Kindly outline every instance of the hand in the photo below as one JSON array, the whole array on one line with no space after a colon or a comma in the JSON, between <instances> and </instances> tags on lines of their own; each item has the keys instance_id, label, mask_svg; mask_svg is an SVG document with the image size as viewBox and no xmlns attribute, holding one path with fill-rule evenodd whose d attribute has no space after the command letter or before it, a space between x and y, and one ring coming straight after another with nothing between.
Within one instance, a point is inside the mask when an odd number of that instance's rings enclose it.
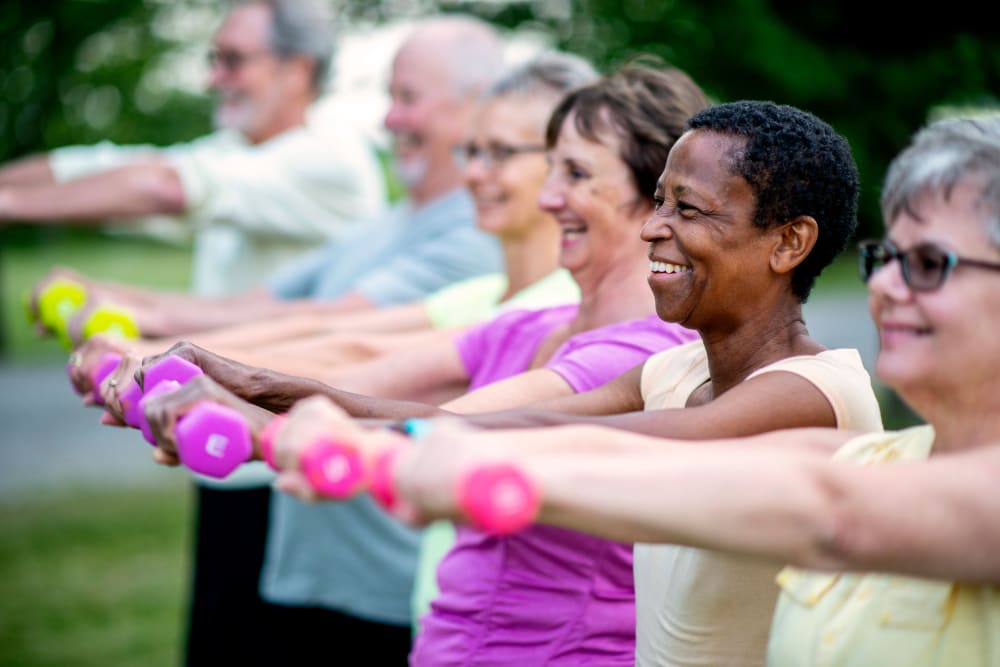
<instances>
[{"instance_id":1,"label":"hand","mask_svg":"<svg viewBox=\"0 0 1000 667\"><path fill-rule=\"evenodd\" d=\"M126 407L122 401L122 396L134 379L136 370L140 367L142 360L137 354L127 351L116 369L107 377L98 389L104 403L105 412L100 423L116 426L126 426L125 413Z\"/></svg>"},{"instance_id":2,"label":"hand","mask_svg":"<svg viewBox=\"0 0 1000 667\"><path fill-rule=\"evenodd\" d=\"M100 389L92 386L92 379L98 363L104 354L113 352L123 355L131 350L120 338L103 335L98 335L91 338L71 353L68 368L69 378L75 390L83 396L83 404L88 405L96 405L93 395L95 389L100 394Z\"/></svg>"},{"instance_id":3,"label":"hand","mask_svg":"<svg viewBox=\"0 0 1000 667\"><path fill-rule=\"evenodd\" d=\"M328 399L321 396L314 396L297 402L288 414L285 422L274 439L273 464L281 471L276 483L279 489L305 501L315 501L324 498L308 479L303 468L304 455L323 441L342 447L356 454L360 462L362 478L356 490L363 491L370 480L370 472L377 457L387 449L408 446L407 440L402 435L379 429L375 430L364 427Z\"/></svg>"},{"instance_id":4,"label":"hand","mask_svg":"<svg viewBox=\"0 0 1000 667\"><path fill-rule=\"evenodd\" d=\"M394 489L398 500L393 513L406 523L421 526L435 519L468 520L481 529L502 534L520 530L536 516L540 497L537 485L511 458L510 432L476 430L453 416L424 422L416 444L400 454L393 468Z\"/></svg>"},{"instance_id":5,"label":"hand","mask_svg":"<svg viewBox=\"0 0 1000 667\"><path fill-rule=\"evenodd\" d=\"M141 379L147 369L167 356L178 356L198 366L209 376L234 395L249 401L253 400L255 392L248 390L248 386L259 386L261 370L222 356L187 341L180 341L161 354L150 356L143 360L142 369L138 377L141 385ZM258 377L257 381L251 380Z\"/></svg>"},{"instance_id":6,"label":"hand","mask_svg":"<svg viewBox=\"0 0 1000 667\"><path fill-rule=\"evenodd\" d=\"M229 407L237 411L244 419L251 433L257 433L272 419L274 415L237 397L206 375L200 375L192 378L175 390L148 399L144 405L144 413L155 441L154 461L167 465L176 465L181 463L176 440L176 427L178 422L200 403L211 402ZM259 446L254 448L259 451Z\"/></svg>"},{"instance_id":7,"label":"hand","mask_svg":"<svg viewBox=\"0 0 1000 667\"><path fill-rule=\"evenodd\" d=\"M40 334L58 333L53 331L41 321L41 313L39 305L40 297L51 284L57 281L63 281L77 284L89 293L88 285L90 281L79 273L66 267L56 267L35 283L28 295L28 301L26 305L29 319L34 323Z\"/></svg>"}]
</instances>

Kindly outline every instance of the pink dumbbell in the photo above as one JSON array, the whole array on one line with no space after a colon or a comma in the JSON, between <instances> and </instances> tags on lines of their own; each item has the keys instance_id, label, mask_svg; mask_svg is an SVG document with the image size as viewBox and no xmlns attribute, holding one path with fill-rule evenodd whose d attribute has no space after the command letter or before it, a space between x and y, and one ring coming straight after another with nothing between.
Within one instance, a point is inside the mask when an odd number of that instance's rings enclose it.
<instances>
[{"instance_id":1,"label":"pink dumbbell","mask_svg":"<svg viewBox=\"0 0 1000 667\"><path fill-rule=\"evenodd\" d=\"M166 357L146 370L143 380L147 391L143 392L133 379L121 394L125 422L129 425L140 429L148 442L155 444L153 436L145 416L144 408L146 399L161 395L176 389L194 377L203 374L202 370L196 365L180 357L172 355Z\"/></svg>"},{"instance_id":2,"label":"pink dumbbell","mask_svg":"<svg viewBox=\"0 0 1000 667\"><path fill-rule=\"evenodd\" d=\"M517 467L507 464L488 464L471 471L460 481L458 489L458 505L471 522L482 530L499 535L511 534L528 526L536 518L540 503L540 494L530 479ZM396 505L394 467L401 448L394 448L382 452L374 463L370 491L374 498L388 511Z\"/></svg>"},{"instance_id":3,"label":"pink dumbbell","mask_svg":"<svg viewBox=\"0 0 1000 667\"><path fill-rule=\"evenodd\" d=\"M303 472L312 487L323 496L340 499L350 497L361 490L365 482L364 465L356 449L330 439L321 439L309 445L300 456L300 464ZM273 441L286 419L285 415L278 415L258 434L263 456L272 469L278 470L273 453Z\"/></svg>"},{"instance_id":4,"label":"pink dumbbell","mask_svg":"<svg viewBox=\"0 0 1000 667\"><path fill-rule=\"evenodd\" d=\"M199 404L177 422L175 432L179 458L186 467L195 472L216 478L226 477L244 462L249 461L253 453L251 433L243 416L233 408L206 401Z\"/></svg>"},{"instance_id":5,"label":"pink dumbbell","mask_svg":"<svg viewBox=\"0 0 1000 667\"><path fill-rule=\"evenodd\" d=\"M99 387L103 380L115 370L121 361L121 354L114 352L105 352L99 359L90 377L91 384L91 388L88 393L90 394L97 405L103 405L104 403L99 391ZM72 372L75 367L75 364L69 363L66 368L68 374L72 381Z\"/></svg>"},{"instance_id":6,"label":"pink dumbbell","mask_svg":"<svg viewBox=\"0 0 1000 667\"><path fill-rule=\"evenodd\" d=\"M458 505L473 523L485 531L502 535L516 532L528 526L537 515L540 505L540 495L537 488L527 476L517 467L509 464L489 464L472 471L460 482L458 493Z\"/></svg>"}]
</instances>

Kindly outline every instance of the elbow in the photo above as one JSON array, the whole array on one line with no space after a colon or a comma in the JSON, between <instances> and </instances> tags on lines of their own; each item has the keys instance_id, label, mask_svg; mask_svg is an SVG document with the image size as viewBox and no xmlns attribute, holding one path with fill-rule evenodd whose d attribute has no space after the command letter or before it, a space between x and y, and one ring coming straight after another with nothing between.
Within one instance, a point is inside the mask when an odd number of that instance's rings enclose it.
<instances>
[{"instance_id":1,"label":"elbow","mask_svg":"<svg viewBox=\"0 0 1000 667\"><path fill-rule=\"evenodd\" d=\"M819 519L813 522L810 546L802 564L808 567L829 570L855 569L866 561L867 548L872 542L861 516L845 489L828 479L822 491L822 498L818 515Z\"/></svg>"},{"instance_id":2,"label":"elbow","mask_svg":"<svg viewBox=\"0 0 1000 667\"><path fill-rule=\"evenodd\" d=\"M164 163L157 163L149 166L140 176L137 186L143 196L149 203L150 208L158 213L169 215L181 215L187 211L187 200L179 173L171 165Z\"/></svg>"}]
</instances>

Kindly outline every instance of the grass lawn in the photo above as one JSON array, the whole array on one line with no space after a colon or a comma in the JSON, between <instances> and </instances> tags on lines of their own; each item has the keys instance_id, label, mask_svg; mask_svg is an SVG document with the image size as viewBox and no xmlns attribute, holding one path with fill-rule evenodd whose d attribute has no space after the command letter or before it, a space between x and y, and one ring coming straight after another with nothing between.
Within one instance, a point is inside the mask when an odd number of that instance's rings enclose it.
<instances>
[{"instance_id":1,"label":"grass lawn","mask_svg":"<svg viewBox=\"0 0 1000 667\"><path fill-rule=\"evenodd\" d=\"M0 505L0 662L7 667L102 667L113 666L175 667L181 663L190 513L190 486L182 480L174 485L143 490L91 490L63 491L29 503L9 502Z\"/></svg>"}]
</instances>

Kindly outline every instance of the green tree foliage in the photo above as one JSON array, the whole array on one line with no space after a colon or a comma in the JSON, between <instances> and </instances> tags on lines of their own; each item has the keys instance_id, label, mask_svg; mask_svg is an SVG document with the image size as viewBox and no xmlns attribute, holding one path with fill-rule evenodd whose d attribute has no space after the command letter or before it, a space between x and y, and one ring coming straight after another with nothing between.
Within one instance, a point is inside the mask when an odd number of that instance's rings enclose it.
<instances>
[{"instance_id":1,"label":"green tree foliage","mask_svg":"<svg viewBox=\"0 0 1000 667\"><path fill-rule=\"evenodd\" d=\"M0 130L4 139L0 147L0 162L55 146L108 139L128 143L145 142L159 144L197 136L210 128L209 101L204 96L184 92L182 88L158 87L146 78L162 57L178 46L177 42L158 33L155 19L165 4L148 0L35 0L31 2L0 2L0 87Z\"/></svg>"},{"instance_id":2,"label":"green tree foliage","mask_svg":"<svg viewBox=\"0 0 1000 667\"><path fill-rule=\"evenodd\" d=\"M912 3L776 0L536 0L517 3L450 3L448 10L471 10L509 28L536 28L553 33L556 45L587 56L608 69L640 53L656 54L690 73L715 100L768 99L810 110L826 120L849 139L863 177L859 235L881 235L878 195L887 163L939 105L960 106L996 105L1000 85L1000 24L991 18L988 3L961 0L921 8Z\"/></svg>"}]
</instances>

